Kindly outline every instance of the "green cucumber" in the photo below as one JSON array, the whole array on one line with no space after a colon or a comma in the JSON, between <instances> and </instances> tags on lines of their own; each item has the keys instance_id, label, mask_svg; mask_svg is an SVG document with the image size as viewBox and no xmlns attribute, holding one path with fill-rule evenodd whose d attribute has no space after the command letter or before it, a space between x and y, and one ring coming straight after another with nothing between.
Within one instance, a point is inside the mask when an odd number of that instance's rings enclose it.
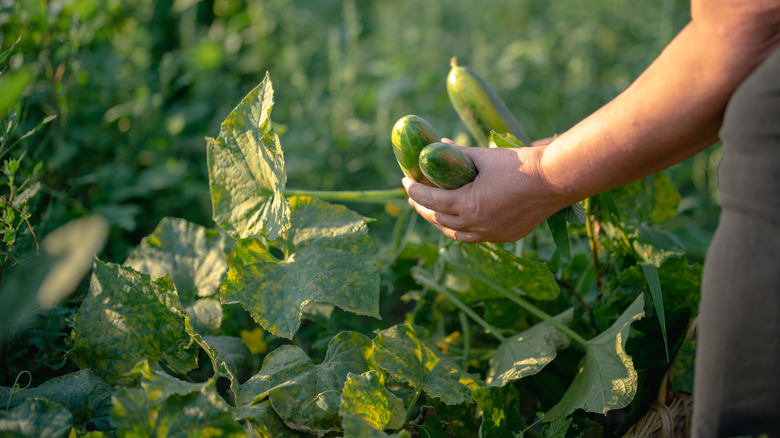
<instances>
[{"instance_id":1,"label":"green cucumber","mask_svg":"<svg viewBox=\"0 0 780 438\"><path fill-rule=\"evenodd\" d=\"M422 149L427 145L440 141L441 137L437 134L432 125L422 118L416 115L406 115L398 120L392 129L391 140L395 157L401 169L405 176L410 177L422 183L433 186L421 171L418 162L418 158Z\"/></svg>"},{"instance_id":2,"label":"green cucumber","mask_svg":"<svg viewBox=\"0 0 780 438\"><path fill-rule=\"evenodd\" d=\"M481 76L471 69L457 64L457 60L454 56L450 61L451 69L447 78L447 91L452 105L480 147L496 147L495 143L491 143L491 130L505 137L509 134L515 137L524 145L530 144L530 139L506 105Z\"/></svg>"},{"instance_id":3,"label":"green cucumber","mask_svg":"<svg viewBox=\"0 0 780 438\"><path fill-rule=\"evenodd\" d=\"M425 177L438 187L444 189L456 189L473 181L477 175L477 171L474 164L468 156L460 150L450 144L437 142L425 146L420 153L419 158L419 166Z\"/></svg>"}]
</instances>

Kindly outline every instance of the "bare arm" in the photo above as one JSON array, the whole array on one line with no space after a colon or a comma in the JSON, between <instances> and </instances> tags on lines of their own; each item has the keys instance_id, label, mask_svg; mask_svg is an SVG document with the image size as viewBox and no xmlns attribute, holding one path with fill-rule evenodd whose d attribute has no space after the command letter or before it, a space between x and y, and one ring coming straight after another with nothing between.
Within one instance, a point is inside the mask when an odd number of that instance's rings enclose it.
<instances>
[{"instance_id":1,"label":"bare arm","mask_svg":"<svg viewBox=\"0 0 780 438\"><path fill-rule=\"evenodd\" d=\"M450 237L466 241L510 241L523 237L548 216L561 208L592 195L649 175L688 158L716 142L726 104L737 87L780 41L780 1L718 1L692 2L692 20L633 84L616 98L547 145L513 150L463 148L481 171L475 182L455 191L437 190L404 180L412 204L421 215Z\"/></svg>"}]
</instances>

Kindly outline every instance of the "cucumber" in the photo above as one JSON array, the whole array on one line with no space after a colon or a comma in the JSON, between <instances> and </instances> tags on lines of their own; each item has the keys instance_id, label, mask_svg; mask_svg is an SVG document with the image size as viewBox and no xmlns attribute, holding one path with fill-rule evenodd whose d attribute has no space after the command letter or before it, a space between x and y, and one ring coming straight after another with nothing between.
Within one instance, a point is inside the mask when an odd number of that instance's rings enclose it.
<instances>
[{"instance_id":1,"label":"cucumber","mask_svg":"<svg viewBox=\"0 0 780 438\"><path fill-rule=\"evenodd\" d=\"M398 120L392 129L391 140L395 157L401 169L405 176L410 177L422 183L431 186L435 185L429 181L421 171L418 162L418 158L422 149L427 145L440 141L441 137L437 134L432 125L422 118L416 115L406 115Z\"/></svg>"},{"instance_id":2,"label":"cucumber","mask_svg":"<svg viewBox=\"0 0 780 438\"><path fill-rule=\"evenodd\" d=\"M491 143L491 130L505 137L509 134L515 137L524 145L530 144L530 139L506 105L481 76L471 69L457 64L457 60L454 56L450 61L451 69L447 78L447 91L452 105L480 147L496 147L495 143Z\"/></svg>"},{"instance_id":3,"label":"cucumber","mask_svg":"<svg viewBox=\"0 0 780 438\"><path fill-rule=\"evenodd\" d=\"M420 153L419 158L419 166L425 177L438 187L444 189L455 189L471 182L476 178L478 172L470 158L460 150L449 144L437 142L425 146Z\"/></svg>"}]
</instances>

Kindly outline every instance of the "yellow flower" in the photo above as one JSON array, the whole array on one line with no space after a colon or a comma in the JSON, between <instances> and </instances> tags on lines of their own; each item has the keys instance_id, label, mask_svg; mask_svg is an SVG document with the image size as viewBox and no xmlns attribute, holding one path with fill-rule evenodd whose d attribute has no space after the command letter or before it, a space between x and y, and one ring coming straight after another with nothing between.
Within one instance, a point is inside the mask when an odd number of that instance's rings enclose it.
<instances>
[{"instance_id":1,"label":"yellow flower","mask_svg":"<svg viewBox=\"0 0 780 438\"><path fill-rule=\"evenodd\" d=\"M261 327L257 327L250 331L242 329L240 333L240 337L247 346L252 354L265 353L267 350L268 346L263 340L264 331Z\"/></svg>"}]
</instances>

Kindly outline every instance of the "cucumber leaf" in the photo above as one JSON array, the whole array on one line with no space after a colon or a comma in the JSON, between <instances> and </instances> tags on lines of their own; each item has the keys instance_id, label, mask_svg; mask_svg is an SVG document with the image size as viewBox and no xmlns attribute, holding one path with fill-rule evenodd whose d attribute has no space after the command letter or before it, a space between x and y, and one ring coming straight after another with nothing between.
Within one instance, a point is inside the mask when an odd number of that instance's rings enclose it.
<instances>
[{"instance_id":1,"label":"cucumber leaf","mask_svg":"<svg viewBox=\"0 0 780 438\"><path fill-rule=\"evenodd\" d=\"M339 413L341 402L341 392L350 373L361 374L369 370L372 351L371 340L362 334L345 331L339 333L330 340L324 361L316 365L301 348L291 345L281 346L266 356L261 371L239 387L237 405L241 406L260 402L267 398L275 410L288 426L297 430L321 436L341 428Z\"/></svg>"},{"instance_id":2,"label":"cucumber leaf","mask_svg":"<svg viewBox=\"0 0 780 438\"><path fill-rule=\"evenodd\" d=\"M363 422L377 431L388 429L394 430L402 428L405 422L405 413L403 401L386 388L386 377L381 371L370 370L362 374L349 374L342 393L342 402L339 413L343 418L352 417L351 420L359 419L363 421L349 421L344 424L344 432L345 438L354 437L363 437L365 432L365 426Z\"/></svg>"},{"instance_id":3,"label":"cucumber leaf","mask_svg":"<svg viewBox=\"0 0 780 438\"><path fill-rule=\"evenodd\" d=\"M208 166L214 221L235 239L256 236L262 236L274 240L289 227L290 213L283 191L286 185L286 177L283 154L277 133L273 129L270 115L274 102L272 82L267 72L264 80L243 99L222 124L218 138L206 138Z\"/></svg>"},{"instance_id":4,"label":"cucumber leaf","mask_svg":"<svg viewBox=\"0 0 780 438\"><path fill-rule=\"evenodd\" d=\"M547 412L546 417L555 416L566 417L578 408L590 412L605 414L610 410L623 408L631 402L636 393L638 376L631 358L625 351L625 343L628 337L631 323L643 317L644 295L640 293L613 325L597 336L587 341L585 347L585 355L580 364L579 371L560 401Z\"/></svg>"},{"instance_id":5,"label":"cucumber leaf","mask_svg":"<svg viewBox=\"0 0 780 438\"><path fill-rule=\"evenodd\" d=\"M239 240L228 259L229 272L220 289L222 303L239 303L268 331L277 336L292 338L299 328L303 308L308 302L329 303L351 312L379 318L379 276L375 258L376 250L368 234L365 218L341 206L335 206L313 198L295 197L290 199L292 215L292 226L282 239L269 243L259 239L249 238Z\"/></svg>"},{"instance_id":6,"label":"cucumber leaf","mask_svg":"<svg viewBox=\"0 0 780 438\"><path fill-rule=\"evenodd\" d=\"M487 385L496 386L503 386L514 380L537 373L555 358L558 350L565 348L569 345L570 339L548 322L541 322L518 334L508 338L500 344L494 356L490 361L490 366L486 378ZM570 324L573 319L573 309L569 309L554 317L559 321L565 324Z\"/></svg>"},{"instance_id":7,"label":"cucumber leaf","mask_svg":"<svg viewBox=\"0 0 780 438\"><path fill-rule=\"evenodd\" d=\"M237 410L239 420L244 421L249 429L254 431L259 438L297 438L304 437L305 435L287 427L284 422L276 413L268 400L260 403L239 406Z\"/></svg>"},{"instance_id":8,"label":"cucumber leaf","mask_svg":"<svg viewBox=\"0 0 780 438\"><path fill-rule=\"evenodd\" d=\"M425 329L408 324L399 324L379 332L374 341L374 358L377 365L388 372L395 380L407 383L416 389L425 391L429 396L438 398L449 405L472 401L471 390L480 386L477 377L463 371L454 361L447 357L431 344Z\"/></svg>"},{"instance_id":9,"label":"cucumber leaf","mask_svg":"<svg viewBox=\"0 0 780 438\"><path fill-rule=\"evenodd\" d=\"M185 382L160 371L153 371L146 361L140 361L131 373L139 377L141 384L139 388L126 387L119 390L113 396L113 408L110 421L127 436L207 437L216 435L228 437L246 437L246 432L236 418L236 411L218 394L215 378L202 383Z\"/></svg>"},{"instance_id":10,"label":"cucumber leaf","mask_svg":"<svg viewBox=\"0 0 780 438\"><path fill-rule=\"evenodd\" d=\"M482 421L479 431L479 437L504 438L515 438L520 432L524 425L521 416L517 414L520 410L520 397L514 386L507 385L502 387L483 387L474 389L472 396L482 410Z\"/></svg>"},{"instance_id":11,"label":"cucumber leaf","mask_svg":"<svg viewBox=\"0 0 780 438\"><path fill-rule=\"evenodd\" d=\"M184 374L197 365L197 349L192 348L193 341L185 326L186 317L172 283L166 276L153 282L149 276L139 273L131 268L105 262L95 259L89 291L81 306L74 316L72 357L81 368L90 368L98 375L111 383L124 384L132 383L132 379L125 376L142 357L153 363L162 362L172 370Z\"/></svg>"},{"instance_id":12,"label":"cucumber leaf","mask_svg":"<svg viewBox=\"0 0 780 438\"><path fill-rule=\"evenodd\" d=\"M149 275L154 279L167 275L172 279L182 303L190 303L201 297L209 297L216 293L227 270L226 258L233 243L231 238L217 230L208 228L179 218L167 217L162 219L151 234L143 238L126 259L124 265Z\"/></svg>"},{"instance_id":13,"label":"cucumber leaf","mask_svg":"<svg viewBox=\"0 0 780 438\"><path fill-rule=\"evenodd\" d=\"M479 244L467 244L460 242L453 242L443 254L451 268L447 271L446 288L458 292L458 298L468 303L504 297L480 281L471 281L481 277L490 278L506 289L513 290L521 289L523 295L535 300L551 301L558 297L560 289L552 273L545 263L520 257L496 244L485 243Z\"/></svg>"},{"instance_id":14,"label":"cucumber leaf","mask_svg":"<svg viewBox=\"0 0 780 438\"><path fill-rule=\"evenodd\" d=\"M57 403L41 399L31 399L7 411L0 411L0 431L2 436L17 437L58 438L66 436L72 429L72 415L67 409Z\"/></svg>"},{"instance_id":15,"label":"cucumber leaf","mask_svg":"<svg viewBox=\"0 0 780 438\"><path fill-rule=\"evenodd\" d=\"M567 223L559 213L556 213L547 218L546 222L548 225L555 245L559 252L567 259L571 259L570 243Z\"/></svg>"}]
</instances>

